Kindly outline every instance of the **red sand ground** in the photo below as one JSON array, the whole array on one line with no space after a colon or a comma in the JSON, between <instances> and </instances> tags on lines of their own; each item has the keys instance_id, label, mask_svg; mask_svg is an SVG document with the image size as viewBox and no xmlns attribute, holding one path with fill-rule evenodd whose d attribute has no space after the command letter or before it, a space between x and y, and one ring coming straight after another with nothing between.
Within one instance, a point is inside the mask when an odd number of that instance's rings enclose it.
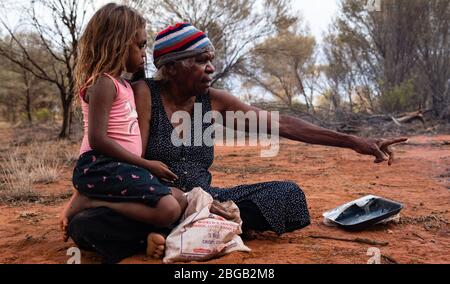
<instances>
[{"instance_id":1,"label":"red sand ground","mask_svg":"<svg viewBox=\"0 0 450 284\"><path fill-rule=\"evenodd\" d=\"M409 143L397 147L397 163L392 167L371 164L370 157L364 157L347 150L313 146L283 140L280 155L272 159L260 159L258 148L217 148L213 172L213 185L218 186L231 186L244 183L253 183L276 180L291 180L301 185L307 196L312 219L311 227L278 237L271 233L260 234L256 239L245 243L252 249L252 253L236 253L208 262L215 264L258 264L287 263L291 264L330 263L367 263L370 257L367 252L371 245L339 241L309 238L313 235L318 235L349 238L363 238L390 243L386 246L380 247L384 263L450 263L450 144L450 136L412 137ZM67 263L66 251L75 244L62 242L58 226L58 216L65 201L46 204L27 204L20 207L0 205L0 263ZM330 228L322 225L322 213L337 206L369 194L374 194L401 202L405 205L400 223L381 226L359 233L349 233L336 228ZM51 185L39 186L40 190L50 193L67 192L71 188L69 167L62 176L62 181ZM161 263L139 255L123 261L123 263ZM92 253L83 252L82 263L99 263L99 257ZM5 143L8 135L3 131L0 139Z\"/></svg>"}]
</instances>

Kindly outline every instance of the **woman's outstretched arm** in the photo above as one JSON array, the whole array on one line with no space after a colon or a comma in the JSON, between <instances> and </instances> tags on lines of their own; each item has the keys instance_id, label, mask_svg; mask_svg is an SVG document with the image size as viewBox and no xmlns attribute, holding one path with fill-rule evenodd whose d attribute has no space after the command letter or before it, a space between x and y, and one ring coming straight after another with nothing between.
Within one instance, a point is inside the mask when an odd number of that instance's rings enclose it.
<instances>
[{"instance_id":1,"label":"woman's outstretched arm","mask_svg":"<svg viewBox=\"0 0 450 284\"><path fill-rule=\"evenodd\" d=\"M260 109L244 103L236 97L225 91L211 88L210 92L213 110L217 111L222 114L224 121L227 121L226 117L230 115L229 111L234 113L240 111L244 113L255 112L258 126L251 128L247 119L246 124L246 131L248 132L252 129L257 129L259 134L260 128L260 118L262 114L267 115L267 127L262 127L267 129L267 133L271 135L271 129L278 128L279 136L296 141L312 144L345 148L351 149L361 154L375 156L375 163L380 163L388 160L390 166L394 160L394 153L390 148L391 145L407 141L407 138L402 138L387 140L367 138L344 134L317 126L298 118L284 115L280 115L278 121L273 120L270 112L268 113ZM234 125L224 125L227 127L238 128L236 120Z\"/></svg>"}]
</instances>

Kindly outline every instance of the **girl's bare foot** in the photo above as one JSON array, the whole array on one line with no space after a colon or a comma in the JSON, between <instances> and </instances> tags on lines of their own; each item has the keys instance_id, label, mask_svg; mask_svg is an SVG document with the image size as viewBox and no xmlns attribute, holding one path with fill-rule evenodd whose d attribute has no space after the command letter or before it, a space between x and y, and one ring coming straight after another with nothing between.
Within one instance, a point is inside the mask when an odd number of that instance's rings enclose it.
<instances>
[{"instance_id":1,"label":"girl's bare foot","mask_svg":"<svg viewBox=\"0 0 450 284\"><path fill-rule=\"evenodd\" d=\"M63 242L67 242L69 237L67 232L70 219L77 214L86 209L90 208L91 204L91 200L87 197L82 195L77 191L75 192L70 200L65 207L62 213L60 220L60 226L63 233Z\"/></svg>"},{"instance_id":2,"label":"girl's bare foot","mask_svg":"<svg viewBox=\"0 0 450 284\"><path fill-rule=\"evenodd\" d=\"M151 233L148 235L147 242L147 256L151 257L155 259L162 259L164 255L165 247L165 238L163 235L156 233Z\"/></svg>"}]
</instances>

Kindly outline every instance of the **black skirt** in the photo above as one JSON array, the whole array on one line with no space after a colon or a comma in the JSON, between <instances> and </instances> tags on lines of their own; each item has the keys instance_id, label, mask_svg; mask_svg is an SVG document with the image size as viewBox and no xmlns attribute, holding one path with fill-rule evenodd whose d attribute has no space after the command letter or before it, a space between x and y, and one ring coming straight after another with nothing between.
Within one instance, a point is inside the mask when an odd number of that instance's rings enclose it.
<instances>
[{"instance_id":1,"label":"black skirt","mask_svg":"<svg viewBox=\"0 0 450 284\"><path fill-rule=\"evenodd\" d=\"M113 202L125 202L142 203L154 208L163 196L171 195L171 189L167 186L162 184L159 179L147 170L139 167L118 161L94 151L90 151L81 156L73 172L73 182L74 186L81 194L90 198Z\"/></svg>"}]
</instances>

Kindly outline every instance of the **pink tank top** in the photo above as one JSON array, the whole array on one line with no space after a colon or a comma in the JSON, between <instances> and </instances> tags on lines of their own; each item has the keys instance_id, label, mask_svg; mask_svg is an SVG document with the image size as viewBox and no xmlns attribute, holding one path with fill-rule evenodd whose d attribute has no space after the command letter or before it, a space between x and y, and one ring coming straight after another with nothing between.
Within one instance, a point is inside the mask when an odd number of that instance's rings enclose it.
<instances>
[{"instance_id":1,"label":"pink tank top","mask_svg":"<svg viewBox=\"0 0 450 284\"><path fill-rule=\"evenodd\" d=\"M113 103L111 108L107 132L107 136L111 138L128 151L136 155L141 156L142 154L142 143L140 131L138 124L136 108L133 90L127 81L125 86L120 83L113 77L107 74L104 74L107 76L113 81L116 88L117 95ZM84 123L84 136L80 151L80 155L81 155L92 150L89 144L88 131L89 120L88 122L89 105L83 99L87 91L83 90L80 93ZM95 123L95 121L90 123Z\"/></svg>"}]
</instances>

